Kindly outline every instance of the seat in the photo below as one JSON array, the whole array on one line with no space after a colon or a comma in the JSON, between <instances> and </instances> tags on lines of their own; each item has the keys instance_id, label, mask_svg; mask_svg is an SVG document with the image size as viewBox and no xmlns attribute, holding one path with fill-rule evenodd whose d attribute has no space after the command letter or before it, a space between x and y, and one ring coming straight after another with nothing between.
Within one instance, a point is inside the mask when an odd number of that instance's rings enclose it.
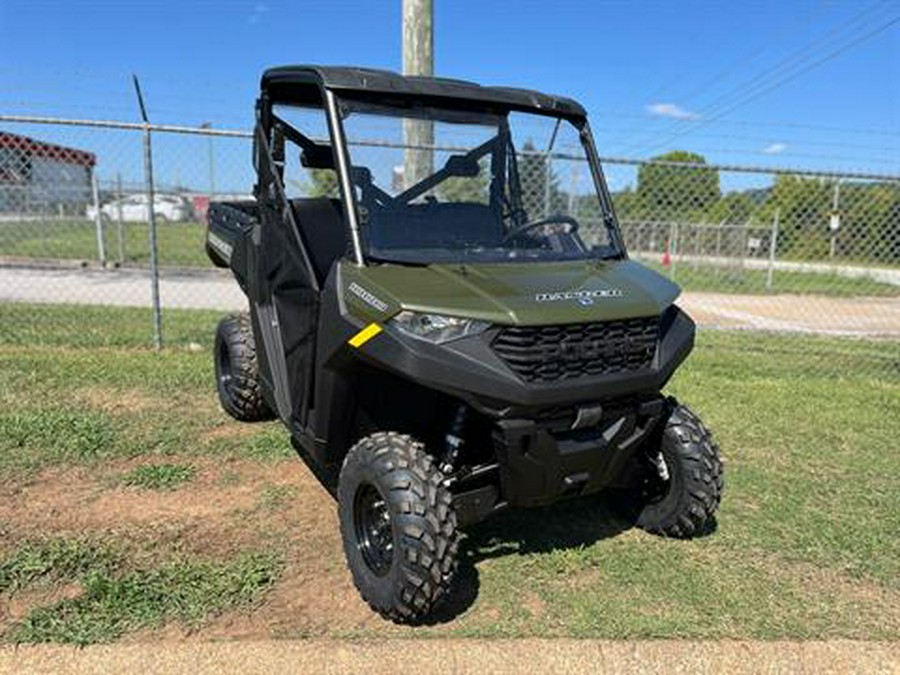
<instances>
[{"instance_id":1,"label":"seat","mask_svg":"<svg viewBox=\"0 0 900 675\"><path fill-rule=\"evenodd\" d=\"M372 243L377 249L398 249L457 248L475 245L491 246L499 243L503 236L502 225L492 209L484 204L460 202L456 203L426 203L405 205L378 213L374 216L370 235Z\"/></svg>"},{"instance_id":2,"label":"seat","mask_svg":"<svg viewBox=\"0 0 900 675\"><path fill-rule=\"evenodd\" d=\"M323 198L303 198L289 200L302 239L306 247L320 287L325 281L334 262L347 254L349 242L340 200Z\"/></svg>"}]
</instances>

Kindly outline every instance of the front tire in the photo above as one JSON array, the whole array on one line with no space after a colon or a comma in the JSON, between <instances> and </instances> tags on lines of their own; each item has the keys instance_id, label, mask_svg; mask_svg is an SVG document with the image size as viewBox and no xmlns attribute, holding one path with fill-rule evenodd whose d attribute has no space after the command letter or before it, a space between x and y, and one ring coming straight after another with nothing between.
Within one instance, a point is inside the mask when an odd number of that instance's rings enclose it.
<instances>
[{"instance_id":1,"label":"front tire","mask_svg":"<svg viewBox=\"0 0 900 675\"><path fill-rule=\"evenodd\" d=\"M220 402L226 413L240 421L250 422L270 419L274 416L263 398L255 343L250 318L247 313L238 313L224 318L219 324L216 333L214 347L214 359L217 390Z\"/></svg>"},{"instance_id":2,"label":"front tire","mask_svg":"<svg viewBox=\"0 0 900 675\"><path fill-rule=\"evenodd\" d=\"M338 488L338 502L340 525L346 558L356 586L362 597L376 612L397 623L416 624L424 622L446 596L453 583L457 566L458 530L450 492L443 484L443 476L421 444L407 436L390 432L379 432L364 438L349 451L341 470Z\"/></svg>"},{"instance_id":3,"label":"front tire","mask_svg":"<svg viewBox=\"0 0 900 675\"><path fill-rule=\"evenodd\" d=\"M658 535L686 539L709 532L715 525L715 514L720 503L724 486L724 470L718 445L713 441L712 434L689 408L672 399L668 416L655 444L647 450L647 461L642 474L642 505L635 523L644 530Z\"/></svg>"}]
</instances>

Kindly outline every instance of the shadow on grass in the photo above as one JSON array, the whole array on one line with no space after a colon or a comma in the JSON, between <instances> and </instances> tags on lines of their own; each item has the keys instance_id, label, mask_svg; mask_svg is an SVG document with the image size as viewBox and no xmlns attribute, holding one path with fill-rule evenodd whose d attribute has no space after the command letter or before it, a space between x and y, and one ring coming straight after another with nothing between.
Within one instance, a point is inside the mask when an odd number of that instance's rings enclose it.
<instances>
[{"instance_id":1,"label":"shadow on grass","mask_svg":"<svg viewBox=\"0 0 900 675\"><path fill-rule=\"evenodd\" d=\"M486 521L469 527L461 544L457 579L450 594L432 616L429 623L445 623L453 620L469 609L477 599L480 583L476 565L485 560L511 555L525 555L590 546L599 541L612 538L634 527L636 516L611 495L601 494L566 500L548 506L528 509L513 509L499 513Z\"/></svg>"}]
</instances>

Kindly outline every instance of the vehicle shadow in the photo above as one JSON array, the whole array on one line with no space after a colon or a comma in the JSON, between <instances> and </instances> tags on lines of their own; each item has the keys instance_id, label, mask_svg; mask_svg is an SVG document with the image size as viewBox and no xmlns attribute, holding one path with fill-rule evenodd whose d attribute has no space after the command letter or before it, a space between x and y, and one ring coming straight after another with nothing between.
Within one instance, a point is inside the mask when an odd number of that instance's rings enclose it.
<instances>
[{"instance_id":1,"label":"vehicle shadow","mask_svg":"<svg viewBox=\"0 0 900 675\"><path fill-rule=\"evenodd\" d=\"M480 584L476 565L485 560L510 555L524 555L587 546L616 536L634 526L634 518L609 495L592 495L561 502L545 507L504 511L477 525L469 527L461 544L457 581L452 591L432 617L432 623L443 623L451 621L469 609L477 598Z\"/></svg>"}]
</instances>

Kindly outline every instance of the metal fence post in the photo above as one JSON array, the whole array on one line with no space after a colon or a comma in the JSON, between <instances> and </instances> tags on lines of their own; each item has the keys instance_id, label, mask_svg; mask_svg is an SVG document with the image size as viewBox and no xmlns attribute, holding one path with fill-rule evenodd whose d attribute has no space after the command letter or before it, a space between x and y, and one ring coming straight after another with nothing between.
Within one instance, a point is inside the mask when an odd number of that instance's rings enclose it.
<instances>
[{"instance_id":1,"label":"metal fence post","mask_svg":"<svg viewBox=\"0 0 900 675\"><path fill-rule=\"evenodd\" d=\"M670 277L673 281L675 279L676 265L676 259L678 250L679 228L678 222L674 221L671 226L670 245Z\"/></svg>"},{"instance_id":2,"label":"metal fence post","mask_svg":"<svg viewBox=\"0 0 900 675\"><path fill-rule=\"evenodd\" d=\"M578 173L579 165L576 161L570 164L570 183L567 207L568 215L574 218L577 218L578 202L576 195L578 185L580 177Z\"/></svg>"},{"instance_id":3,"label":"metal fence post","mask_svg":"<svg viewBox=\"0 0 900 675\"><path fill-rule=\"evenodd\" d=\"M576 193L580 177L578 173L579 165L577 162L572 164L570 172L570 183L567 208L569 216L577 217L577 204Z\"/></svg>"},{"instance_id":4,"label":"metal fence post","mask_svg":"<svg viewBox=\"0 0 900 675\"><path fill-rule=\"evenodd\" d=\"M95 211L94 218L98 255L98 259L101 266L106 266L106 258L104 237L102 219L102 214L100 208L99 191L96 173L92 172L91 176L93 204Z\"/></svg>"},{"instance_id":5,"label":"metal fence post","mask_svg":"<svg viewBox=\"0 0 900 675\"><path fill-rule=\"evenodd\" d=\"M770 239L769 258L767 273L766 286L767 290L772 288L776 254L777 252L777 242L779 231L780 208L776 208L773 220Z\"/></svg>"},{"instance_id":6,"label":"metal fence post","mask_svg":"<svg viewBox=\"0 0 900 675\"><path fill-rule=\"evenodd\" d=\"M712 166L621 158L608 158L607 164L634 172L647 165L679 169L676 173L662 173L639 190L625 188L612 194L622 217L621 228L634 258L646 260L657 269L665 241L664 273L686 286L710 290L710 297L691 299L704 314L704 328L766 330L777 327L780 341L794 335L799 346L813 333L897 338L900 334L889 316L881 316L881 295L896 295L900 287L900 224L894 204L900 197L900 175L731 165L713 166L720 175L720 197L704 208L687 211L672 203L672 196L685 188L680 178L685 169L708 173ZM235 189L222 171L233 147L250 145L251 132L204 127L154 124L146 117L128 121L69 119L0 114L0 126L11 139L0 160L0 256L37 261L36 270L6 269L0 302L68 302L55 284L34 282L38 275L57 277L51 265L67 270L65 284L72 283L72 301L103 305L132 305L137 290L140 305L151 300L146 283L152 283L153 342L165 344L161 321L162 265L170 260L167 239L173 235L172 246L192 246L179 259L185 270L166 272L167 302L178 300L187 310L243 306L245 301L233 283L209 268L201 247L190 240L202 232L202 224L164 225L164 210L155 211L158 172L188 178L183 197L199 203L208 179L210 196ZM579 172L589 171L583 155L564 146L548 154L532 147L523 153L522 178L530 208L562 210L583 220L585 243L596 244L602 225ZM363 129L349 144L372 152L371 165L386 177L405 148L399 138L385 138L378 127ZM106 271L107 283L93 285L91 273L76 273L73 264L88 259L95 270L98 258L109 267L125 259L135 270L126 276ZM451 155L469 151L470 139L461 137L430 149ZM877 318L863 327L836 297L853 294L855 310ZM890 370L890 349L871 350L880 373ZM828 368L843 365L841 349L821 348ZM42 125L31 141L7 128L12 125ZM154 163L151 140L166 141L164 165ZM39 147L50 164L35 172L31 160ZM55 236L78 220L78 239ZM67 311L66 317L77 333L81 314ZM299 181L290 185L300 195L314 187ZM782 238L779 206L785 210L785 233ZM144 343L151 345L151 326L145 325ZM149 211L130 213L137 200ZM795 177L795 183L777 184L781 176ZM128 255L128 236L137 236ZM65 172L78 177L71 185Z\"/></svg>"},{"instance_id":7,"label":"metal fence post","mask_svg":"<svg viewBox=\"0 0 900 675\"><path fill-rule=\"evenodd\" d=\"M117 225L118 253L119 264L124 266L125 258L125 246L123 228L122 197L122 188L121 173L117 173L116 184Z\"/></svg>"},{"instance_id":8,"label":"metal fence post","mask_svg":"<svg viewBox=\"0 0 900 675\"><path fill-rule=\"evenodd\" d=\"M209 134L208 139L208 152L209 174L209 191L210 201L215 199L216 192L215 169L214 136ZM212 129L212 122L205 122L200 125L200 129Z\"/></svg>"},{"instance_id":9,"label":"metal fence post","mask_svg":"<svg viewBox=\"0 0 900 675\"><path fill-rule=\"evenodd\" d=\"M157 259L157 249L156 222L154 210L154 188L150 125L147 115L138 79L134 76L134 83L144 124L143 146L144 150L145 180L149 228L150 261L151 281L151 298L153 314L153 338L154 346L158 351L162 346L161 310L159 292L159 277Z\"/></svg>"},{"instance_id":10,"label":"metal fence post","mask_svg":"<svg viewBox=\"0 0 900 675\"><path fill-rule=\"evenodd\" d=\"M830 252L829 257L834 258L836 251L836 240L840 223L840 179L837 179L834 184L832 208L832 214L829 225L831 233L830 242Z\"/></svg>"},{"instance_id":11,"label":"metal fence post","mask_svg":"<svg viewBox=\"0 0 900 675\"><path fill-rule=\"evenodd\" d=\"M546 217L550 215L551 211L551 178L550 174L552 169L551 158L549 153L545 155L544 168L544 216Z\"/></svg>"}]
</instances>

